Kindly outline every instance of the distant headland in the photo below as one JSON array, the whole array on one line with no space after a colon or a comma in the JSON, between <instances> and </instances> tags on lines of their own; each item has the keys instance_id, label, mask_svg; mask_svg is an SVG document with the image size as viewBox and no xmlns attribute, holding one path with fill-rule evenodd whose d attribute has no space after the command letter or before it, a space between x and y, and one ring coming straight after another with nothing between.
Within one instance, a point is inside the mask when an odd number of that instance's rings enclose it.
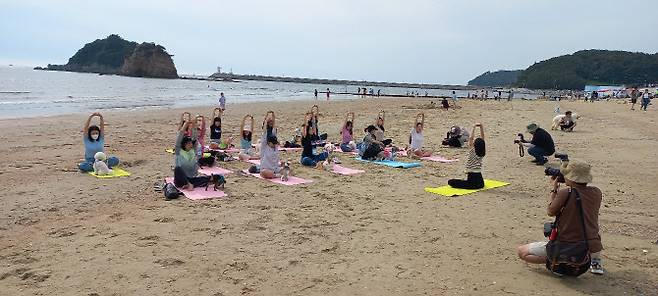
<instances>
[{"instance_id":1,"label":"distant headland","mask_svg":"<svg viewBox=\"0 0 658 296\"><path fill-rule=\"evenodd\" d=\"M58 65L48 64L47 67L36 67L35 70L47 70L121 75L125 76L159 78L178 78L177 70L170 55L163 46L146 42L139 44L135 42L125 40L118 35L113 34L104 39L98 39L85 45L73 55L65 65Z\"/></svg>"},{"instance_id":2,"label":"distant headland","mask_svg":"<svg viewBox=\"0 0 658 296\"><path fill-rule=\"evenodd\" d=\"M524 70L486 72L467 83L474 86L507 87L511 86L532 89L582 90L587 85L621 85L634 86L658 83L658 54L651 54L636 52L599 50L582 50L572 54L556 57L536 63Z\"/></svg>"}]
</instances>

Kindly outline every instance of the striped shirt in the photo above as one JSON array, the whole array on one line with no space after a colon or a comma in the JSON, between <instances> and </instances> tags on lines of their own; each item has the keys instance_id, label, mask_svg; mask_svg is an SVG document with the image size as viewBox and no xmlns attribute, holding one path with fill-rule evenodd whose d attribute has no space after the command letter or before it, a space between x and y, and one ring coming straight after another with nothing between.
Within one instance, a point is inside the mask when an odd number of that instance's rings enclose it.
<instances>
[{"instance_id":1,"label":"striped shirt","mask_svg":"<svg viewBox=\"0 0 658 296\"><path fill-rule=\"evenodd\" d=\"M481 173L483 157L478 156L475 152L475 148L471 147L470 151L469 151L467 156L467 160L465 164L465 172L470 173Z\"/></svg>"}]
</instances>

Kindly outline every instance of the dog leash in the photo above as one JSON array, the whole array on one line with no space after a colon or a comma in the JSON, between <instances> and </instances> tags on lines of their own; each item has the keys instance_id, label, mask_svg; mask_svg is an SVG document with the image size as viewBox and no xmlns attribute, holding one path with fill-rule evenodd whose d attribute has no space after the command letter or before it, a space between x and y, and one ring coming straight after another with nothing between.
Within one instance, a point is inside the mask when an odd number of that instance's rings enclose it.
<instances>
[{"instance_id":1,"label":"dog leash","mask_svg":"<svg viewBox=\"0 0 658 296\"><path fill-rule=\"evenodd\" d=\"M524 157L525 152L523 146L519 144L519 155L520 157Z\"/></svg>"}]
</instances>

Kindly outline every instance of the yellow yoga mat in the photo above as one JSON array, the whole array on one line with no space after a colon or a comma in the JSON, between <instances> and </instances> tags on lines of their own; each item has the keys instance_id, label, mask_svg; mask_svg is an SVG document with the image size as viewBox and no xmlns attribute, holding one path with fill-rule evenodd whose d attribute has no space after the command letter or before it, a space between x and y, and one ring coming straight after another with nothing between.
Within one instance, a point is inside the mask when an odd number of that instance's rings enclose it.
<instances>
[{"instance_id":1,"label":"yellow yoga mat","mask_svg":"<svg viewBox=\"0 0 658 296\"><path fill-rule=\"evenodd\" d=\"M493 180L489 180L485 179L485 187L480 189L464 189L454 188L448 185L436 188L426 187L425 190L427 192L450 197L455 196L459 196L468 194L489 189L505 186L511 184L505 182Z\"/></svg>"},{"instance_id":2,"label":"yellow yoga mat","mask_svg":"<svg viewBox=\"0 0 658 296\"><path fill-rule=\"evenodd\" d=\"M176 153L175 152L174 149L170 148L169 149L165 149L165 152L172 154Z\"/></svg>"},{"instance_id":3,"label":"yellow yoga mat","mask_svg":"<svg viewBox=\"0 0 658 296\"><path fill-rule=\"evenodd\" d=\"M89 174L97 178L105 179L109 178L113 178L129 176L132 174L120 168L113 168L112 170L112 174L99 176L100 175L96 175L94 172L90 172Z\"/></svg>"}]
</instances>

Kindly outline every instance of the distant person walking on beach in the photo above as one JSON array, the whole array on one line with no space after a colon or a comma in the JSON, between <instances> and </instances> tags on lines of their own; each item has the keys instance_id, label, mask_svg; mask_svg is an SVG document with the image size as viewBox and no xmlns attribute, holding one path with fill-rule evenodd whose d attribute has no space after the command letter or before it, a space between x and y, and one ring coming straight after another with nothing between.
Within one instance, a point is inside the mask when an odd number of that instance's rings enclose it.
<instances>
[{"instance_id":1,"label":"distant person walking on beach","mask_svg":"<svg viewBox=\"0 0 658 296\"><path fill-rule=\"evenodd\" d=\"M598 99L598 91L593 91L590 98L590 102L593 102Z\"/></svg>"},{"instance_id":2,"label":"distant person walking on beach","mask_svg":"<svg viewBox=\"0 0 658 296\"><path fill-rule=\"evenodd\" d=\"M330 98L330 89L328 88L325 90L327 91L326 94L327 102Z\"/></svg>"},{"instance_id":3,"label":"distant person walking on beach","mask_svg":"<svg viewBox=\"0 0 658 296\"><path fill-rule=\"evenodd\" d=\"M510 89L508 97L508 101L511 101L513 99L514 95L513 91L511 90Z\"/></svg>"},{"instance_id":4,"label":"distant person walking on beach","mask_svg":"<svg viewBox=\"0 0 658 296\"><path fill-rule=\"evenodd\" d=\"M316 88L314 91L315 100L318 100L318 91Z\"/></svg>"},{"instance_id":5,"label":"distant person walking on beach","mask_svg":"<svg viewBox=\"0 0 658 296\"><path fill-rule=\"evenodd\" d=\"M377 92L377 97L380 97L380 91L382 90L378 89Z\"/></svg>"},{"instance_id":6,"label":"distant person walking on beach","mask_svg":"<svg viewBox=\"0 0 658 296\"><path fill-rule=\"evenodd\" d=\"M637 88L634 88L631 92L630 96L631 98L631 103L632 105L630 110L635 110L634 107L637 102L638 95L638 91Z\"/></svg>"},{"instance_id":7,"label":"distant person walking on beach","mask_svg":"<svg viewBox=\"0 0 658 296\"><path fill-rule=\"evenodd\" d=\"M219 108L223 111L225 111L226 107L226 99L223 92L220 93L219 104Z\"/></svg>"},{"instance_id":8,"label":"distant person walking on beach","mask_svg":"<svg viewBox=\"0 0 658 296\"><path fill-rule=\"evenodd\" d=\"M457 104L458 98L455 91L452 91L452 99L454 107L457 107Z\"/></svg>"},{"instance_id":9,"label":"distant person walking on beach","mask_svg":"<svg viewBox=\"0 0 658 296\"><path fill-rule=\"evenodd\" d=\"M642 97L641 107L640 109L645 111L646 113L647 109L647 108L651 101L650 95L648 89L645 89L645 90Z\"/></svg>"}]
</instances>

